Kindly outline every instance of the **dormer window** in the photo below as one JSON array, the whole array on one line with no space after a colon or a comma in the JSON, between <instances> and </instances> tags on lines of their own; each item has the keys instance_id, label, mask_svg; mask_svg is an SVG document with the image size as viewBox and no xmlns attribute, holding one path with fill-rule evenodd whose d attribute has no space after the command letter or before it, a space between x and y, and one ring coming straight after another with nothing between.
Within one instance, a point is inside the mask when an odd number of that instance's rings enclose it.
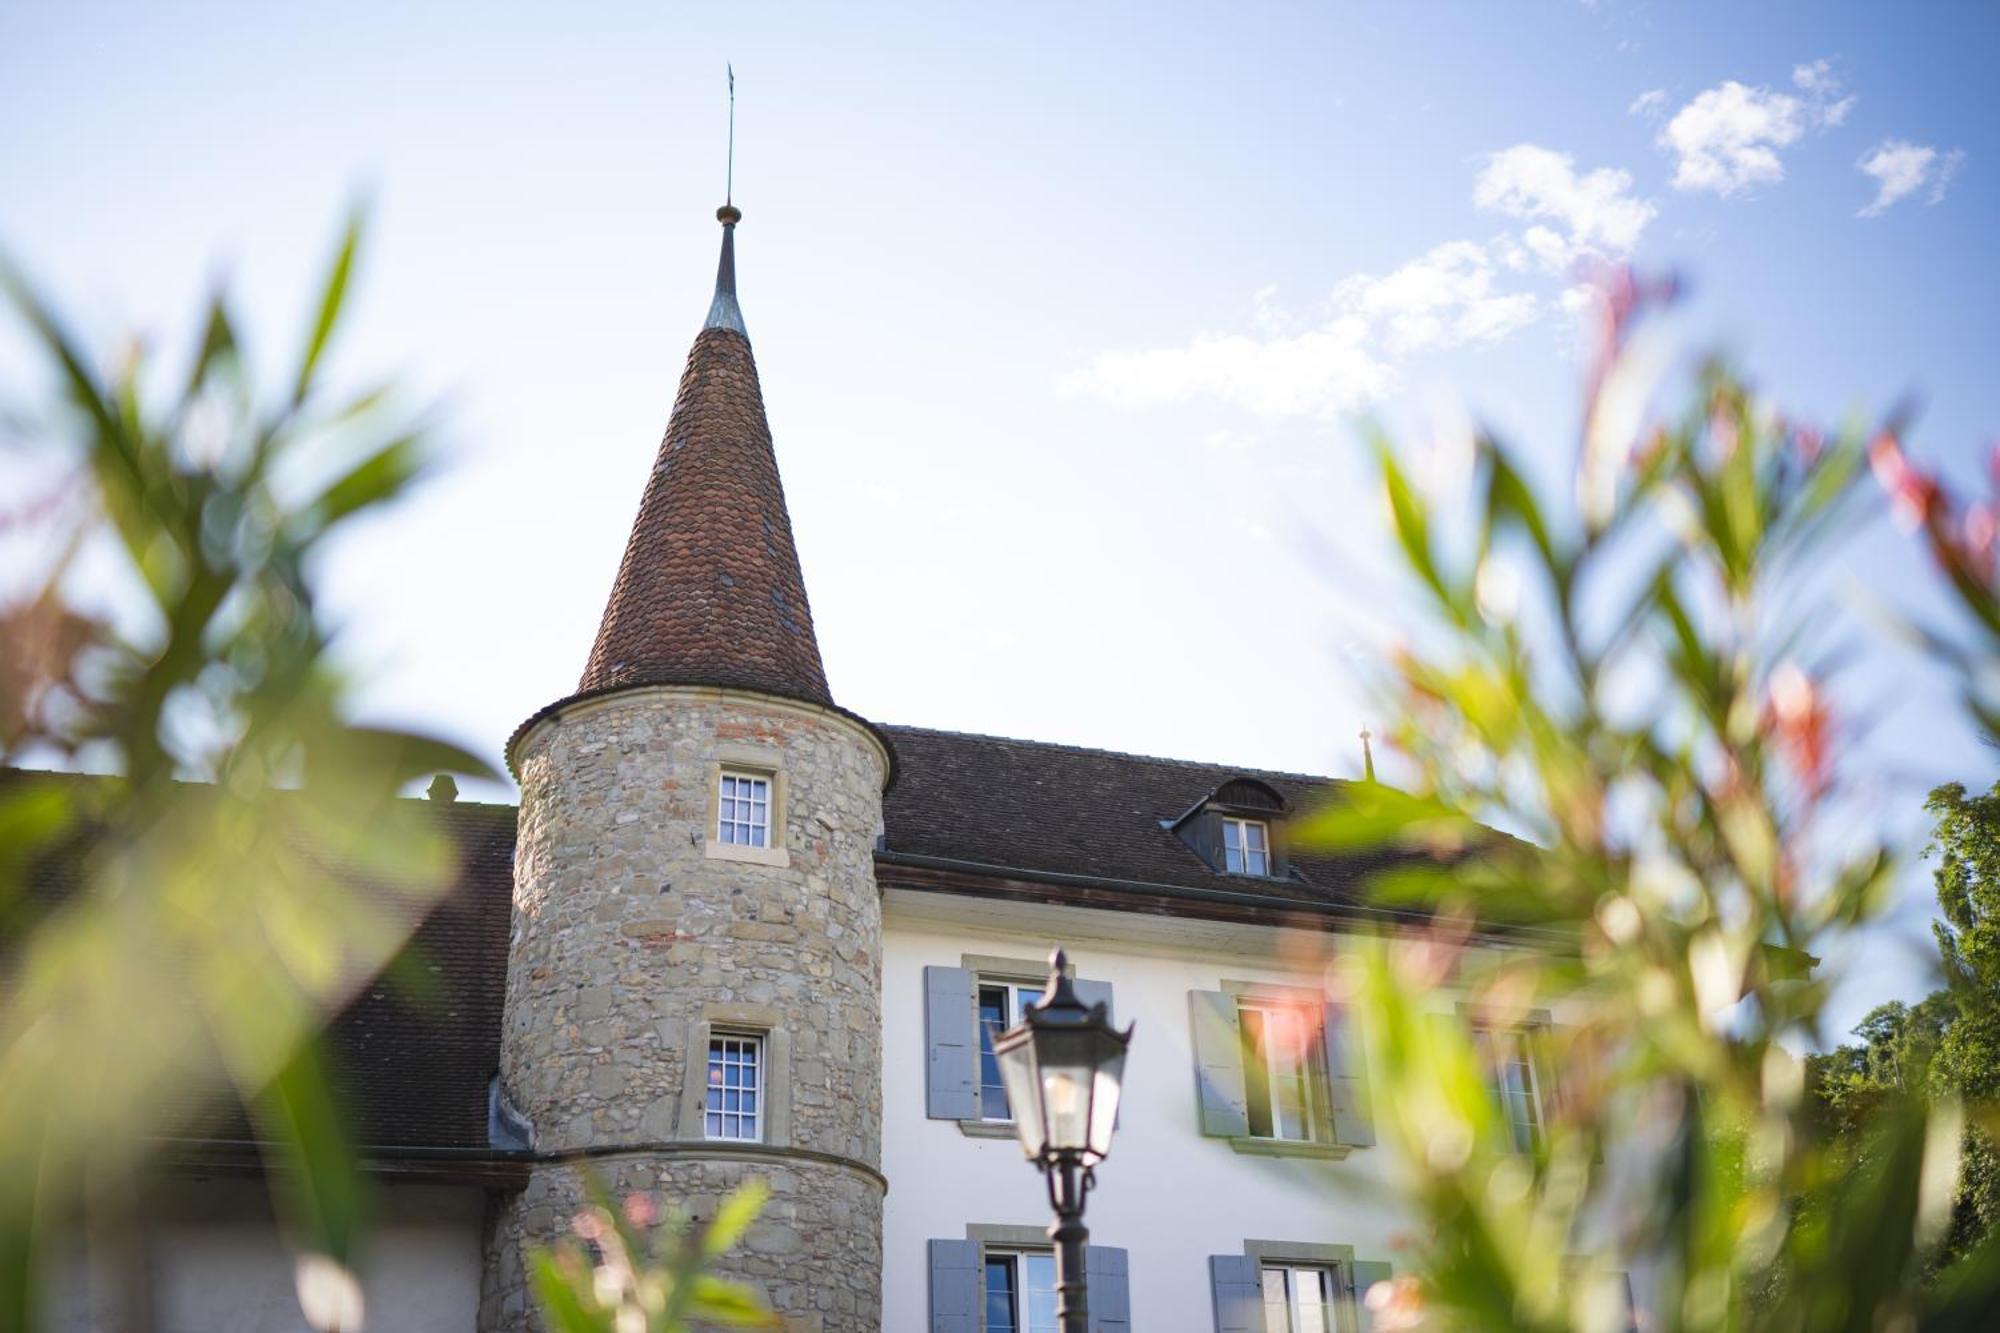
<instances>
[{"instance_id":1,"label":"dormer window","mask_svg":"<svg viewBox=\"0 0 2000 1333\"><path fill-rule=\"evenodd\" d=\"M1161 823L1172 831L1214 871L1227 874L1282 879L1289 875L1281 826L1288 807L1282 795L1266 781L1250 777L1236 777L1222 783L1177 819Z\"/></svg>"},{"instance_id":2,"label":"dormer window","mask_svg":"<svg viewBox=\"0 0 2000 1333\"><path fill-rule=\"evenodd\" d=\"M1265 821L1228 816L1222 819L1225 870L1229 872L1262 876L1270 874L1269 827Z\"/></svg>"}]
</instances>

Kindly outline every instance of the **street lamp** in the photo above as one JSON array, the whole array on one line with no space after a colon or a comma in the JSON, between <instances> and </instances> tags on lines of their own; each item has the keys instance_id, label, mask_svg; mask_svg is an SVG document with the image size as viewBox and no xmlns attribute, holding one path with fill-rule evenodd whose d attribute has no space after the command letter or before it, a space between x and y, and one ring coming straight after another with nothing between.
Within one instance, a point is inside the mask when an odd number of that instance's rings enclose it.
<instances>
[{"instance_id":1,"label":"street lamp","mask_svg":"<svg viewBox=\"0 0 2000 1333\"><path fill-rule=\"evenodd\" d=\"M1043 1000L1026 1008L1019 1024L996 1039L994 1051L1024 1154L1044 1172L1056 1221L1048 1233L1056 1248L1057 1312L1061 1333L1088 1333L1083 1251L1089 1234L1082 1222L1085 1197L1094 1184L1094 1166L1107 1156L1116 1121L1124 1059L1133 1028L1115 1031L1103 1002L1087 1007L1078 999L1068 977L1064 950L1055 949Z\"/></svg>"}]
</instances>

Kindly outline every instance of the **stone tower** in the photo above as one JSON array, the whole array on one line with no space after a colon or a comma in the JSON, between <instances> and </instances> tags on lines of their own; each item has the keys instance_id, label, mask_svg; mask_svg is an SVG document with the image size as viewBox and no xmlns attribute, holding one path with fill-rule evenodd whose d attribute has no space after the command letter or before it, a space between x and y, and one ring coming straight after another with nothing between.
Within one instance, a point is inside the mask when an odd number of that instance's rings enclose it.
<instances>
[{"instance_id":1,"label":"stone tower","mask_svg":"<svg viewBox=\"0 0 2000 1333\"><path fill-rule=\"evenodd\" d=\"M502 1096L531 1123L536 1162L530 1182L494 1219L480 1320L484 1330L534 1328L525 1252L562 1236L593 1171L621 1198L637 1191L706 1218L727 1189L759 1175L775 1191L763 1217L724 1268L758 1285L794 1329L871 1332L879 1327L883 1179L880 1173L880 905L872 858L892 756L871 725L834 705L824 678L751 350L735 295L733 232L741 214L725 205L716 297L695 343L578 691L531 716L507 747L521 793L500 1077Z\"/></svg>"}]
</instances>

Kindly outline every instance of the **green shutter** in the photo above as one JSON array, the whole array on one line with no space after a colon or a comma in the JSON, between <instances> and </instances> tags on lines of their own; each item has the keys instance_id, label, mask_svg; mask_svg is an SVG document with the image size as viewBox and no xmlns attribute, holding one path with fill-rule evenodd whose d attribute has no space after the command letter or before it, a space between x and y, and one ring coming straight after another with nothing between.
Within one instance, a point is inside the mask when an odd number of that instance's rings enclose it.
<instances>
[{"instance_id":1,"label":"green shutter","mask_svg":"<svg viewBox=\"0 0 2000 1333\"><path fill-rule=\"evenodd\" d=\"M1362 1333L1370 1333L1374 1325L1371 1313L1366 1304L1366 1299L1370 1288L1379 1282L1387 1282L1392 1276L1392 1266L1385 1261L1358 1261L1353 1264L1355 1296L1358 1317L1357 1324Z\"/></svg>"},{"instance_id":2,"label":"green shutter","mask_svg":"<svg viewBox=\"0 0 2000 1333\"><path fill-rule=\"evenodd\" d=\"M978 1105L976 1007L973 973L964 968L928 967L924 969L925 991L927 1117L956 1120L978 1119L980 1113Z\"/></svg>"},{"instance_id":3,"label":"green shutter","mask_svg":"<svg viewBox=\"0 0 2000 1333\"><path fill-rule=\"evenodd\" d=\"M929 1274L929 1333L981 1333L980 1296L981 1247L977 1241L949 1240L931 1240L928 1244Z\"/></svg>"},{"instance_id":4,"label":"green shutter","mask_svg":"<svg viewBox=\"0 0 2000 1333\"><path fill-rule=\"evenodd\" d=\"M1131 1333L1132 1326L1129 1297L1128 1253L1124 1248L1093 1245L1086 1245L1085 1250L1086 1293L1090 1333Z\"/></svg>"},{"instance_id":5,"label":"green shutter","mask_svg":"<svg viewBox=\"0 0 2000 1333\"><path fill-rule=\"evenodd\" d=\"M1201 1132L1206 1136L1241 1137L1249 1134L1239 1016L1236 998L1223 992L1190 991L1190 1002Z\"/></svg>"},{"instance_id":6,"label":"green shutter","mask_svg":"<svg viewBox=\"0 0 2000 1333\"><path fill-rule=\"evenodd\" d=\"M1333 1136L1336 1143L1358 1147L1372 1146L1376 1142L1370 1105L1365 1053L1353 1020L1342 1008L1328 1004L1323 1011L1323 1036Z\"/></svg>"},{"instance_id":7,"label":"green shutter","mask_svg":"<svg viewBox=\"0 0 2000 1333\"><path fill-rule=\"evenodd\" d=\"M1210 1256L1209 1261L1212 1300L1216 1333L1265 1333L1260 1274L1257 1261L1244 1254Z\"/></svg>"}]
</instances>

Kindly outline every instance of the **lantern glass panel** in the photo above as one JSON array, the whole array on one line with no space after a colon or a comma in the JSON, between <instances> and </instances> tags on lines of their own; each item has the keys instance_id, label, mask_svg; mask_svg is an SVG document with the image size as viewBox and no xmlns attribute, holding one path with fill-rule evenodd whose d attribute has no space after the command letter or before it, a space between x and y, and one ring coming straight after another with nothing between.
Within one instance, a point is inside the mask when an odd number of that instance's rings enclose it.
<instances>
[{"instance_id":1,"label":"lantern glass panel","mask_svg":"<svg viewBox=\"0 0 2000 1333\"><path fill-rule=\"evenodd\" d=\"M1016 1133L1026 1155L1032 1159L1040 1156L1047 1141L1047 1136L1036 1056L1036 1043L1031 1039L1012 1044L1002 1042L996 1046L996 1058L1002 1083L1014 1118Z\"/></svg>"},{"instance_id":2,"label":"lantern glass panel","mask_svg":"<svg viewBox=\"0 0 2000 1333\"><path fill-rule=\"evenodd\" d=\"M1120 1049L1108 1055L1095 1073L1088 1138L1089 1152L1099 1159L1107 1157L1116 1122L1121 1086L1124 1051Z\"/></svg>"}]
</instances>

